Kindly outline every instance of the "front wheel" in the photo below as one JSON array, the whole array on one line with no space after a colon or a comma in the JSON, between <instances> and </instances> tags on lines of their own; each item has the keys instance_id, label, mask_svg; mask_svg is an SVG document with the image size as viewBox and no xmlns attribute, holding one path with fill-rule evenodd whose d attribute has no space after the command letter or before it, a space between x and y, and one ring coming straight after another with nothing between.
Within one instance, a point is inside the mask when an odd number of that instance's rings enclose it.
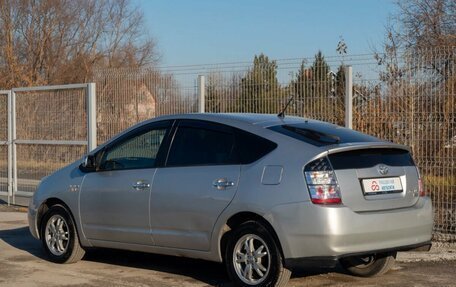
<instances>
[{"instance_id":1,"label":"front wheel","mask_svg":"<svg viewBox=\"0 0 456 287\"><path fill-rule=\"evenodd\" d=\"M229 236L225 252L225 262L228 273L233 282L237 286L285 286L290 278L291 272L283 266L281 253L274 239L264 226L257 222L251 221L243 224L233 230Z\"/></svg>"},{"instance_id":2,"label":"front wheel","mask_svg":"<svg viewBox=\"0 0 456 287\"><path fill-rule=\"evenodd\" d=\"M392 253L387 253L377 254L366 256L359 256L344 258L340 260L340 262L343 268L353 275L357 276L366 277L370 277L382 275L391 269L394 265L396 256L396 252Z\"/></svg>"},{"instance_id":3,"label":"front wheel","mask_svg":"<svg viewBox=\"0 0 456 287\"><path fill-rule=\"evenodd\" d=\"M84 256L85 252L81 246L79 240L76 228L71 216L67 210L61 205L53 205L46 213L43 218L41 226L41 238L42 244L50 260L56 263L73 263L79 261Z\"/></svg>"}]
</instances>

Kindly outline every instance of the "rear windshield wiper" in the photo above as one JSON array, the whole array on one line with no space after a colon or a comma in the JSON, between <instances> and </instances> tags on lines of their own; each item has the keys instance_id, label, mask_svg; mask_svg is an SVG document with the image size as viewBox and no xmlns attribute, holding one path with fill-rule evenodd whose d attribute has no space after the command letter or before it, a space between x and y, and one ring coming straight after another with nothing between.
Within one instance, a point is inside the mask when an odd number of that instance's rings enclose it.
<instances>
[{"instance_id":1,"label":"rear windshield wiper","mask_svg":"<svg viewBox=\"0 0 456 287\"><path fill-rule=\"evenodd\" d=\"M318 142L332 144L336 144L340 143L340 138L337 136L320 132L313 130L302 128L293 127L293 126L284 125L283 128L293 132L310 139Z\"/></svg>"}]
</instances>

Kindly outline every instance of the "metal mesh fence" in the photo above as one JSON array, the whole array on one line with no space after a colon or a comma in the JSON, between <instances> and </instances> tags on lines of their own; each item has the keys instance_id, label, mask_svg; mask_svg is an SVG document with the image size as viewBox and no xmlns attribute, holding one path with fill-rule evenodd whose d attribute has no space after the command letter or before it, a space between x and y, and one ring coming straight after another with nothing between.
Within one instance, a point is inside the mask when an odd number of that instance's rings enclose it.
<instances>
[{"instance_id":1,"label":"metal mesh fence","mask_svg":"<svg viewBox=\"0 0 456 287\"><path fill-rule=\"evenodd\" d=\"M26 193L34 191L41 178L81 157L87 150L87 137L86 92L84 88L74 89L67 89L63 88L54 90L20 91L16 92L16 129L17 191Z\"/></svg>"},{"instance_id":2,"label":"metal mesh fence","mask_svg":"<svg viewBox=\"0 0 456 287\"><path fill-rule=\"evenodd\" d=\"M119 70L105 70L95 72L94 77L97 87L97 139L98 143L102 143L121 131L141 121L157 116L165 114L196 112L196 79L192 79L190 84L184 80L178 82L175 76L149 69L123 69Z\"/></svg>"},{"instance_id":3,"label":"metal mesh fence","mask_svg":"<svg viewBox=\"0 0 456 287\"><path fill-rule=\"evenodd\" d=\"M373 54L349 56L325 57L319 53L313 58L272 60L263 55L255 57L254 61L211 65L172 67L157 69L96 70L93 80L97 85L97 131L99 144L137 122L161 115L168 114L196 112L198 108L198 75L204 75L206 79L204 90L206 112L278 113L285 105L290 97L294 99L285 113L327 121L340 125L344 125L345 65L351 65L354 71L353 94L353 128L383 139L410 146L417 164L420 168L426 190L433 200L435 215L435 238L449 241L456 239L456 47L411 51L391 51L387 54ZM85 153L87 138L87 102L85 89L61 89L57 90L33 91L20 90L16 92L17 174L18 191L32 192L42 177L75 160ZM0 98L0 142L7 140L7 96L2 94ZM0 148L0 191L7 191L7 146L3 144Z\"/></svg>"},{"instance_id":4,"label":"metal mesh fence","mask_svg":"<svg viewBox=\"0 0 456 287\"><path fill-rule=\"evenodd\" d=\"M18 191L28 193L34 192L41 179L46 176L72 162L79 158L87 152L87 147L82 145L61 145L29 144L21 144L17 146L17 178Z\"/></svg>"},{"instance_id":5,"label":"metal mesh fence","mask_svg":"<svg viewBox=\"0 0 456 287\"><path fill-rule=\"evenodd\" d=\"M30 91L26 92L16 92L16 129L17 139L22 140L74 140L85 141L87 137L86 95L85 89L73 89L69 90Z\"/></svg>"},{"instance_id":6,"label":"metal mesh fence","mask_svg":"<svg viewBox=\"0 0 456 287\"><path fill-rule=\"evenodd\" d=\"M432 199L434 205L435 235L436 239L449 240L456 240L456 97L456 48L436 48L417 51L413 53L405 52L399 55L385 55L380 60L387 61L386 68L378 72L378 77L366 78L361 74L355 77L354 90L355 88L354 128L390 141L411 146L414 158L421 171L425 189Z\"/></svg>"},{"instance_id":7,"label":"metal mesh fence","mask_svg":"<svg viewBox=\"0 0 456 287\"><path fill-rule=\"evenodd\" d=\"M309 58L301 59L290 59L274 61L264 56L257 56L253 63L242 63L229 67L228 72L217 66L206 67L206 71L200 71L199 74L205 74L207 79L206 92L206 112L238 112L261 113L278 113L293 95L294 100L287 110L287 114L309 117L335 123L342 124L344 117L344 76L341 67L342 63L339 58L325 58L321 55L313 59ZM331 70L331 63L336 70Z\"/></svg>"},{"instance_id":8,"label":"metal mesh fence","mask_svg":"<svg viewBox=\"0 0 456 287\"><path fill-rule=\"evenodd\" d=\"M278 113L292 95L294 100L287 110L287 114L323 120L340 125L344 125L345 65L353 66L353 128L390 141L410 146L417 164L421 171L426 191L432 197L435 211L435 239L456 240L456 105L456 54L454 46L415 51L391 51L387 54L343 55L335 57L325 57L320 53L310 58L272 60L263 55L255 57L254 61L208 65L170 67L153 70L100 70L95 73L94 80L97 84L98 126L98 143L103 142L125 128L141 120L160 115L197 111L198 102L196 81L198 74L206 77L205 93L205 112L227 112Z\"/></svg>"},{"instance_id":9,"label":"metal mesh fence","mask_svg":"<svg viewBox=\"0 0 456 287\"><path fill-rule=\"evenodd\" d=\"M7 159L8 153L8 146L6 145L0 145L0 192L5 193L8 191L8 171L7 163L8 157Z\"/></svg>"},{"instance_id":10,"label":"metal mesh fence","mask_svg":"<svg viewBox=\"0 0 456 287\"><path fill-rule=\"evenodd\" d=\"M206 75L205 98L205 112L240 112L263 113L278 113L292 95L296 98L286 113L319 119L342 124L344 116L344 86L343 63L339 57L325 58L321 55L315 58L295 59L273 61L264 56L258 56L253 64L244 62L215 65L173 67L154 69L117 69L99 70L94 73L93 81L97 84L97 112L98 142L102 143L124 129L140 121L153 117L166 114L197 112L198 108L197 85L197 75ZM336 68L334 73L330 65Z\"/></svg>"}]
</instances>

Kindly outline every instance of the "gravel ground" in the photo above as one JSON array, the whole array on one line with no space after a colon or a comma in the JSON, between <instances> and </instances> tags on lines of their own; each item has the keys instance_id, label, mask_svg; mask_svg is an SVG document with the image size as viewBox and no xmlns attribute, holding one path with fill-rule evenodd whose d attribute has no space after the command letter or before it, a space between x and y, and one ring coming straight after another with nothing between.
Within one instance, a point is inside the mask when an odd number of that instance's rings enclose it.
<instances>
[{"instance_id":1,"label":"gravel ground","mask_svg":"<svg viewBox=\"0 0 456 287\"><path fill-rule=\"evenodd\" d=\"M231 286L226 275L223 265L205 261L132 252L102 249L88 252L83 260L75 264L63 265L54 264L47 261L39 241L35 240L29 233L24 208L0 206L0 286L131 286L179 286L183 287L200 286ZM330 269L308 269L296 272L290 282L289 286L441 286L456 286L456 245L439 245L428 252L415 252L399 253L395 268L383 276L375 278L359 278L345 274L340 268Z\"/></svg>"}]
</instances>

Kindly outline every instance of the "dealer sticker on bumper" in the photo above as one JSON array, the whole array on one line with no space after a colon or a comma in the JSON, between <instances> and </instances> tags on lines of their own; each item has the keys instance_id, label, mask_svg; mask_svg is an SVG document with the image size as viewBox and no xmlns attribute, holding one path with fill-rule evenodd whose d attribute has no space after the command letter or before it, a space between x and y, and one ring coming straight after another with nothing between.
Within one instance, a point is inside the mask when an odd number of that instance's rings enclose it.
<instances>
[{"instance_id":1,"label":"dealer sticker on bumper","mask_svg":"<svg viewBox=\"0 0 456 287\"><path fill-rule=\"evenodd\" d=\"M384 194L393 193L399 193L403 191L401 181L399 177L391 177L389 178L362 179L362 183L365 196L366 195Z\"/></svg>"}]
</instances>

